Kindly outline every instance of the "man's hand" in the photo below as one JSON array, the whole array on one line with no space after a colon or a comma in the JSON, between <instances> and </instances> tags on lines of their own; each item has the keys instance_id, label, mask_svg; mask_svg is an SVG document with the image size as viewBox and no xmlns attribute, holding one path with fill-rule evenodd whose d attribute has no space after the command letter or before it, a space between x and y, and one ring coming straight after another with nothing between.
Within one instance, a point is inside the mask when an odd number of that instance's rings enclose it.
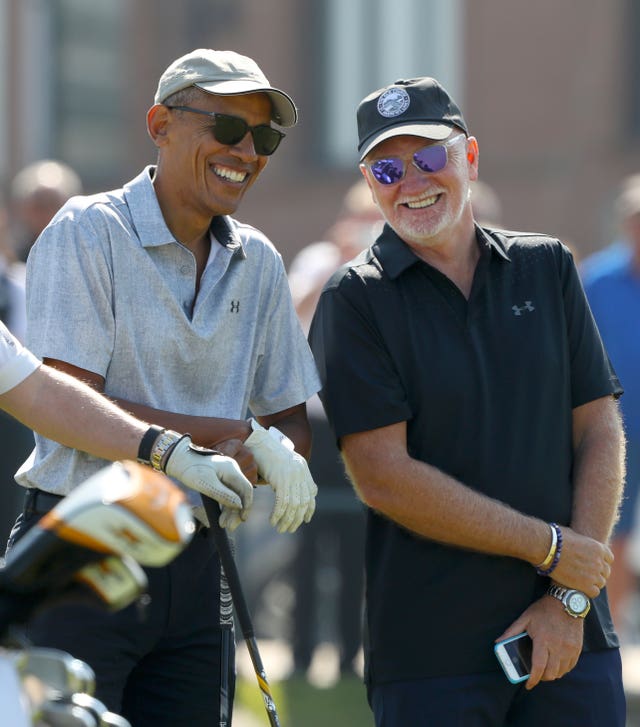
<instances>
[{"instance_id":1,"label":"man's hand","mask_svg":"<svg viewBox=\"0 0 640 727\"><path fill-rule=\"evenodd\" d=\"M233 438L213 443L210 448L214 449L223 454L236 460L246 478L255 486L258 482L258 469L254 457L248 448L244 446L244 442L240 439Z\"/></svg>"},{"instance_id":2,"label":"man's hand","mask_svg":"<svg viewBox=\"0 0 640 727\"><path fill-rule=\"evenodd\" d=\"M294 532L302 522L309 522L315 510L315 497L317 493L317 487L313 481L306 460L293 450L293 443L275 427L265 429L253 418L251 424L253 430L244 444L252 453L258 468L258 472L262 479L271 486L275 494L275 502L270 521L271 525L279 532Z\"/></svg>"},{"instance_id":3,"label":"man's hand","mask_svg":"<svg viewBox=\"0 0 640 727\"><path fill-rule=\"evenodd\" d=\"M221 526L233 531L243 521L247 519L253 498L253 488L234 459L194 445L189 437L185 436L172 449L164 466L166 474L179 480L185 485L218 502L222 510L219 522Z\"/></svg>"},{"instance_id":4,"label":"man's hand","mask_svg":"<svg viewBox=\"0 0 640 727\"><path fill-rule=\"evenodd\" d=\"M528 632L533 641L532 665L531 674L525 685L527 690L531 690L541 681L549 681L558 679L574 668L581 654L583 639L584 619L574 618L565 612L563 605L556 599L549 595L545 595L529 607L496 641L514 636L524 631Z\"/></svg>"},{"instance_id":5,"label":"man's hand","mask_svg":"<svg viewBox=\"0 0 640 727\"><path fill-rule=\"evenodd\" d=\"M564 586L582 591L591 598L597 597L609 578L613 559L613 554L609 547L589 537L579 534L567 527L562 527L563 541L561 556L552 576L555 581Z\"/></svg>"}]
</instances>

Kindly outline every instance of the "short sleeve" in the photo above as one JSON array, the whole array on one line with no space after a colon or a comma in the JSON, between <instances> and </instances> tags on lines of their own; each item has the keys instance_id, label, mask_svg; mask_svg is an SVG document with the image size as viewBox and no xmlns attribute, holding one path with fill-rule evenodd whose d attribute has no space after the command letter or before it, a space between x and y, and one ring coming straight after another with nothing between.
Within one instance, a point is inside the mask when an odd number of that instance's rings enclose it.
<instances>
[{"instance_id":1,"label":"short sleeve","mask_svg":"<svg viewBox=\"0 0 640 727\"><path fill-rule=\"evenodd\" d=\"M109 241L106 231L99 232L99 214L93 210L91 215L70 210L58 216L57 221L45 229L31 251L27 265L27 344L39 356L62 360L105 377L113 349L114 329L112 275L104 249L100 239Z\"/></svg>"},{"instance_id":2,"label":"short sleeve","mask_svg":"<svg viewBox=\"0 0 640 727\"><path fill-rule=\"evenodd\" d=\"M362 289L364 284L352 272L348 272L340 284L327 286L321 296L310 330L309 341L316 360L322 384L320 397L337 438L349 434L391 425L411 418L411 410L397 370L371 315Z\"/></svg>"},{"instance_id":3,"label":"short sleeve","mask_svg":"<svg viewBox=\"0 0 640 727\"><path fill-rule=\"evenodd\" d=\"M320 385L314 360L294 307L284 267L278 254L265 266L264 275L271 276L270 284L265 287L265 294L258 304L265 306L265 323L262 327L260 349L249 405L255 415L264 415L284 410L307 401L318 391Z\"/></svg>"}]
</instances>

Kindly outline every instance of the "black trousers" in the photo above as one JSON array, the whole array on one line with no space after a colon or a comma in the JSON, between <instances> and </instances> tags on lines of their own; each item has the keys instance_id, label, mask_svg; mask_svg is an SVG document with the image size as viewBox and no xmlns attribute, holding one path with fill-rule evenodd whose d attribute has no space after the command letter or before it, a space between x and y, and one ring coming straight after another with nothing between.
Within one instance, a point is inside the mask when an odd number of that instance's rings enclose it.
<instances>
[{"instance_id":1,"label":"black trousers","mask_svg":"<svg viewBox=\"0 0 640 727\"><path fill-rule=\"evenodd\" d=\"M6 542L17 516L21 510L24 497L23 488L17 485L14 480L15 473L27 458L33 449L35 444L33 432L8 414L0 410L0 440L2 444L2 455L0 459L0 542Z\"/></svg>"},{"instance_id":2,"label":"black trousers","mask_svg":"<svg viewBox=\"0 0 640 727\"><path fill-rule=\"evenodd\" d=\"M220 563L210 541L208 529L202 528L183 552L166 567L144 569L149 581L150 602L142 609L139 602L115 613L80 603L65 603L46 609L34 618L28 629L28 635L33 644L64 650L89 664L96 673L96 696L111 710L124 716L136 727L207 727L224 723L221 713L228 707L227 725L231 725L231 709L235 688L235 650L232 628L220 626ZM51 494L35 498L30 497L12 532L9 547L31 527L57 501Z\"/></svg>"}]
</instances>

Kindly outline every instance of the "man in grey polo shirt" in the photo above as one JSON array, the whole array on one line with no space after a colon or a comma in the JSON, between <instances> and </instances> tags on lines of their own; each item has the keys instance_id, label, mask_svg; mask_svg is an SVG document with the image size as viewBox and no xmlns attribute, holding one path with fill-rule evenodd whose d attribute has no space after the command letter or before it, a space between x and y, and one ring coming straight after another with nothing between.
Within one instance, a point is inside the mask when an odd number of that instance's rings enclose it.
<instances>
[{"instance_id":1,"label":"man in grey polo shirt","mask_svg":"<svg viewBox=\"0 0 640 727\"><path fill-rule=\"evenodd\" d=\"M319 387L317 372L293 308L280 254L263 234L231 217L284 135L270 124L295 125L297 110L289 96L271 85L254 61L234 53L199 49L174 61L162 76L147 121L148 132L158 151L157 162L119 190L70 200L54 218L32 250L28 265L29 346L48 363L87 381L137 416L173 430L189 432L194 442L234 456L251 482L264 481L276 491L271 523L281 532L294 530L313 513L316 489L303 456L309 454L310 438L305 402ZM206 725L229 720L234 687L233 653L226 653L219 623L220 565L205 529L173 564L149 574L152 600L143 623L131 608L109 617L76 609L48 613L33 631L38 643L65 649L91 664L97 674L97 696L137 725ZM17 474L20 484L50 493L65 494L102 465L100 461L38 437L35 455ZM237 526L241 515L227 512L226 525ZM193 503L200 518L205 518L196 495Z\"/></svg>"}]
</instances>

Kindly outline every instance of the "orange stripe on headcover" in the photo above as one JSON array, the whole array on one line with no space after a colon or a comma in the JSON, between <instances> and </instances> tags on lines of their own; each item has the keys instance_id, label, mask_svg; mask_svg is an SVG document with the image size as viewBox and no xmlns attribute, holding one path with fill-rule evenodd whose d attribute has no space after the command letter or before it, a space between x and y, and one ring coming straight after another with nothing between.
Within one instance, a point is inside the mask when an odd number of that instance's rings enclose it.
<instances>
[{"instance_id":1,"label":"orange stripe on headcover","mask_svg":"<svg viewBox=\"0 0 640 727\"><path fill-rule=\"evenodd\" d=\"M175 486L167 476L144 465L133 461L125 461L121 463L130 477L131 494L125 498L113 500L113 502L133 513L167 541L179 543L183 540L176 526L174 515L177 506L186 502L186 496L179 488Z\"/></svg>"},{"instance_id":2,"label":"orange stripe on headcover","mask_svg":"<svg viewBox=\"0 0 640 727\"><path fill-rule=\"evenodd\" d=\"M127 510L168 543L179 544L183 541L175 520L176 509L187 501L184 493L165 475L139 463L131 461L120 462L128 478L124 491L125 496L113 498L110 503ZM88 547L100 552L113 552L100 542L66 524L63 518L57 515L55 509L50 511L39 522L40 527L55 533L70 542ZM137 539L131 531L124 529L117 534L134 543ZM118 491L122 492L123 488L117 487Z\"/></svg>"}]
</instances>

